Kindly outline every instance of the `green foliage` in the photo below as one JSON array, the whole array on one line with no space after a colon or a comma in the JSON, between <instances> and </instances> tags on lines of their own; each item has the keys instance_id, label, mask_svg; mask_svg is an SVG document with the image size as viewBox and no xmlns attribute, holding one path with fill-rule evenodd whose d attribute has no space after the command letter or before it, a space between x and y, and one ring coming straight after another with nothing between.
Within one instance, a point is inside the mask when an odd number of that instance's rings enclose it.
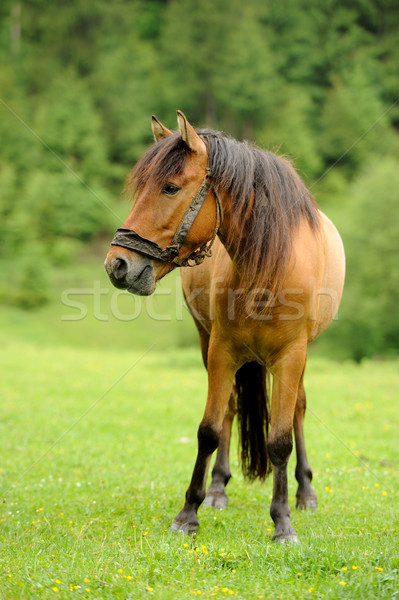
<instances>
[{"instance_id":1,"label":"green foliage","mask_svg":"<svg viewBox=\"0 0 399 600\"><path fill-rule=\"evenodd\" d=\"M226 45L219 70L215 74L216 92L219 108L219 120L237 137L253 138L257 131L276 114L281 94L279 90L282 83L281 79L276 74L273 63L273 57L268 40L258 20L258 15L251 10L252 6L245 6L241 8L240 19L228 33L226 37ZM242 50L237 54L237 47Z\"/></svg>"},{"instance_id":2,"label":"green foliage","mask_svg":"<svg viewBox=\"0 0 399 600\"><path fill-rule=\"evenodd\" d=\"M392 158L371 162L351 187L352 204L347 213L347 225L343 227L344 240L346 247L348 263L346 287L339 325L335 332L338 341L350 355L359 360L366 356L374 356L386 353L395 354L399 352L399 316L397 308L399 301L399 266L397 258L399 254L399 173L396 162Z\"/></svg>"},{"instance_id":3,"label":"green foliage","mask_svg":"<svg viewBox=\"0 0 399 600\"><path fill-rule=\"evenodd\" d=\"M301 174L308 182L312 182L321 171L323 164L321 155L317 147L317 142L311 127L312 119L312 106L309 97L297 86L292 85L285 90L285 97L281 99L283 110L276 111L276 119L268 125L264 131L260 133L259 139L260 145L264 147L268 145L273 148L277 149L279 153L288 154Z\"/></svg>"},{"instance_id":4,"label":"green foliage","mask_svg":"<svg viewBox=\"0 0 399 600\"><path fill-rule=\"evenodd\" d=\"M4 64L3 60L0 64L0 87L1 91L0 112L0 138L2 142L0 145L0 153L1 165L8 163L12 165L19 175L23 175L33 168L32 159L36 140L27 126L31 122L32 114L29 105L29 100L25 96L24 91L10 65Z\"/></svg>"},{"instance_id":5,"label":"green foliage","mask_svg":"<svg viewBox=\"0 0 399 600\"><path fill-rule=\"evenodd\" d=\"M15 204L17 201L17 187L16 182L17 176L15 170L12 165L5 163L4 162L2 168L0 168L0 184L1 188L0 205L0 256L4 256L7 250L14 244L13 235L10 231L10 221L14 218L15 210Z\"/></svg>"},{"instance_id":6,"label":"green foliage","mask_svg":"<svg viewBox=\"0 0 399 600\"><path fill-rule=\"evenodd\" d=\"M175 105L180 102L180 107L192 115L194 121L204 121L210 126L216 126L219 118L217 100L217 78L220 77L221 62L225 56L227 32L232 27L236 26L237 17L234 9L237 5L237 1L220 0L216 3L209 0L198 2L194 0L178 0L171 3L165 15L165 25L161 34L160 45L162 53L160 59L165 68L167 93Z\"/></svg>"},{"instance_id":7,"label":"green foliage","mask_svg":"<svg viewBox=\"0 0 399 600\"><path fill-rule=\"evenodd\" d=\"M16 306L27 309L32 309L41 306L47 302L49 298L49 285L50 281L49 274L49 270L50 262L44 253L42 246L36 242L32 241L28 245L28 251L15 261L13 266L15 275L12 288L8 299L11 299Z\"/></svg>"},{"instance_id":8,"label":"green foliage","mask_svg":"<svg viewBox=\"0 0 399 600\"><path fill-rule=\"evenodd\" d=\"M327 94L322 114L320 118L321 134L319 145L319 151L328 163L340 159L340 168L345 167L348 175L352 175L367 160L368 156L382 155L391 155L395 148L396 135L390 128L388 118L384 116L384 105L378 97L378 93L367 79L364 71L359 67L346 76L347 81L334 77L332 87Z\"/></svg>"},{"instance_id":9,"label":"green foliage","mask_svg":"<svg viewBox=\"0 0 399 600\"><path fill-rule=\"evenodd\" d=\"M37 108L33 125L34 131L43 141L45 145L39 145L38 167L46 171L65 172L65 162L69 169L79 174L85 182L91 182L107 175L108 166L106 144L101 129L101 120L95 109L92 99L88 92L86 84L75 76L65 73L53 81L42 97L42 102Z\"/></svg>"},{"instance_id":10,"label":"green foliage","mask_svg":"<svg viewBox=\"0 0 399 600\"><path fill-rule=\"evenodd\" d=\"M103 231L109 222L109 212L103 208L107 203L108 196L105 190L98 188L94 190L88 189L71 173L63 171L59 174L41 171L37 171L27 180L20 209L25 216L27 223L37 234L40 239L50 244L63 237L67 237L79 240L87 240L94 234ZM35 206L35 211L31 213L31 206Z\"/></svg>"},{"instance_id":11,"label":"green foliage","mask_svg":"<svg viewBox=\"0 0 399 600\"><path fill-rule=\"evenodd\" d=\"M153 141L149 120L152 112L158 112L160 108L159 87L162 83L162 73L155 53L151 43L140 39L133 33L124 46L118 45L107 52L104 56L99 69L92 75L93 83L93 95L97 104L100 108L103 121L103 130L107 137L109 154L114 165L121 163L125 164L122 174L125 178L127 170ZM148 118L143 118L145 113Z\"/></svg>"}]
</instances>

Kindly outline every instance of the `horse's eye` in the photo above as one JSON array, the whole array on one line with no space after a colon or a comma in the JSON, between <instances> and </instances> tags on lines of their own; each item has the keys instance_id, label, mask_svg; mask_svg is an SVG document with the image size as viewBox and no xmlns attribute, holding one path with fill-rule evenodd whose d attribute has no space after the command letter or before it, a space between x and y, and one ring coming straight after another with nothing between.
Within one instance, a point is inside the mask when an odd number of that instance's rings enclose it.
<instances>
[{"instance_id":1,"label":"horse's eye","mask_svg":"<svg viewBox=\"0 0 399 600\"><path fill-rule=\"evenodd\" d=\"M167 195L174 195L178 192L180 188L174 184L172 183L166 183L163 188L161 192Z\"/></svg>"}]
</instances>

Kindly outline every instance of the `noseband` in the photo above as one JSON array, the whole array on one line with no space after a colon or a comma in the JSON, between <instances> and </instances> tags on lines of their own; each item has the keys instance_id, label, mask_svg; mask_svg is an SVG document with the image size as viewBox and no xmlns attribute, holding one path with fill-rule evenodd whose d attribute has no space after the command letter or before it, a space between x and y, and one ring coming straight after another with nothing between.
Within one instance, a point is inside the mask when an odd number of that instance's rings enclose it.
<instances>
[{"instance_id":1,"label":"noseband","mask_svg":"<svg viewBox=\"0 0 399 600\"><path fill-rule=\"evenodd\" d=\"M141 253L166 263L172 263L178 266L195 266L202 263L206 257L211 256L211 249L220 226L223 220L223 211L219 194L217 190L213 187L210 181L210 173L207 168L206 176L182 218L178 226L170 246L162 248L156 243L141 236L133 230L125 229L118 229L110 245L118 246ZM203 244L201 247L194 251L186 258L182 259L178 256L197 215L207 196L210 189L212 188L216 199L216 219L215 228L211 239Z\"/></svg>"}]
</instances>

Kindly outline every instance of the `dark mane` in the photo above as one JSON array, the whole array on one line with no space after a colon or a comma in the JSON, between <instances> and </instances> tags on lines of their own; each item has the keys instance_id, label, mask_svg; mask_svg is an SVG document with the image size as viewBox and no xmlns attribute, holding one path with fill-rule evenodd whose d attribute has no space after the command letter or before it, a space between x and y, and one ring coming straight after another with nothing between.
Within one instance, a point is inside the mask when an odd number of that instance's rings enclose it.
<instances>
[{"instance_id":1,"label":"dark mane","mask_svg":"<svg viewBox=\"0 0 399 600\"><path fill-rule=\"evenodd\" d=\"M279 287L290 256L292 235L302 218L306 218L313 229L317 230L319 226L318 208L310 192L288 159L261 149L245 141L240 142L216 131L203 129L197 131L207 145L212 181L221 193L227 192L234 207L231 212L233 221L226 242L227 248L234 246L236 250L235 260L239 263L243 286L249 288L266 288L275 293ZM189 150L179 134L175 133L152 146L139 161L127 179L126 190L135 194L149 179L160 188L167 178L182 172Z\"/></svg>"}]
</instances>

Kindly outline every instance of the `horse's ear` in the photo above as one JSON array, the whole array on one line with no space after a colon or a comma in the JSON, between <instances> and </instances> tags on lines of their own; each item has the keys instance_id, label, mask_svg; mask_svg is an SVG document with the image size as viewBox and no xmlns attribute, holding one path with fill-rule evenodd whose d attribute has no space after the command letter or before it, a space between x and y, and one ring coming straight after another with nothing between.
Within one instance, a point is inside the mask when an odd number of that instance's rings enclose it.
<instances>
[{"instance_id":1,"label":"horse's ear","mask_svg":"<svg viewBox=\"0 0 399 600\"><path fill-rule=\"evenodd\" d=\"M177 115L178 125L179 131L183 139L187 145L193 152L197 152L198 154L207 156L206 146L204 142L196 132L192 126L191 126L183 112L177 109Z\"/></svg>"},{"instance_id":2,"label":"horse's ear","mask_svg":"<svg viewBox=\"0 0 399 600\"><path fill-rule=\"evenodd\" d=\"M172 134L172 132L167 128L153 115L152 118L152 130L155 141L157 142Z\"/></svg>"}]
</instances>

